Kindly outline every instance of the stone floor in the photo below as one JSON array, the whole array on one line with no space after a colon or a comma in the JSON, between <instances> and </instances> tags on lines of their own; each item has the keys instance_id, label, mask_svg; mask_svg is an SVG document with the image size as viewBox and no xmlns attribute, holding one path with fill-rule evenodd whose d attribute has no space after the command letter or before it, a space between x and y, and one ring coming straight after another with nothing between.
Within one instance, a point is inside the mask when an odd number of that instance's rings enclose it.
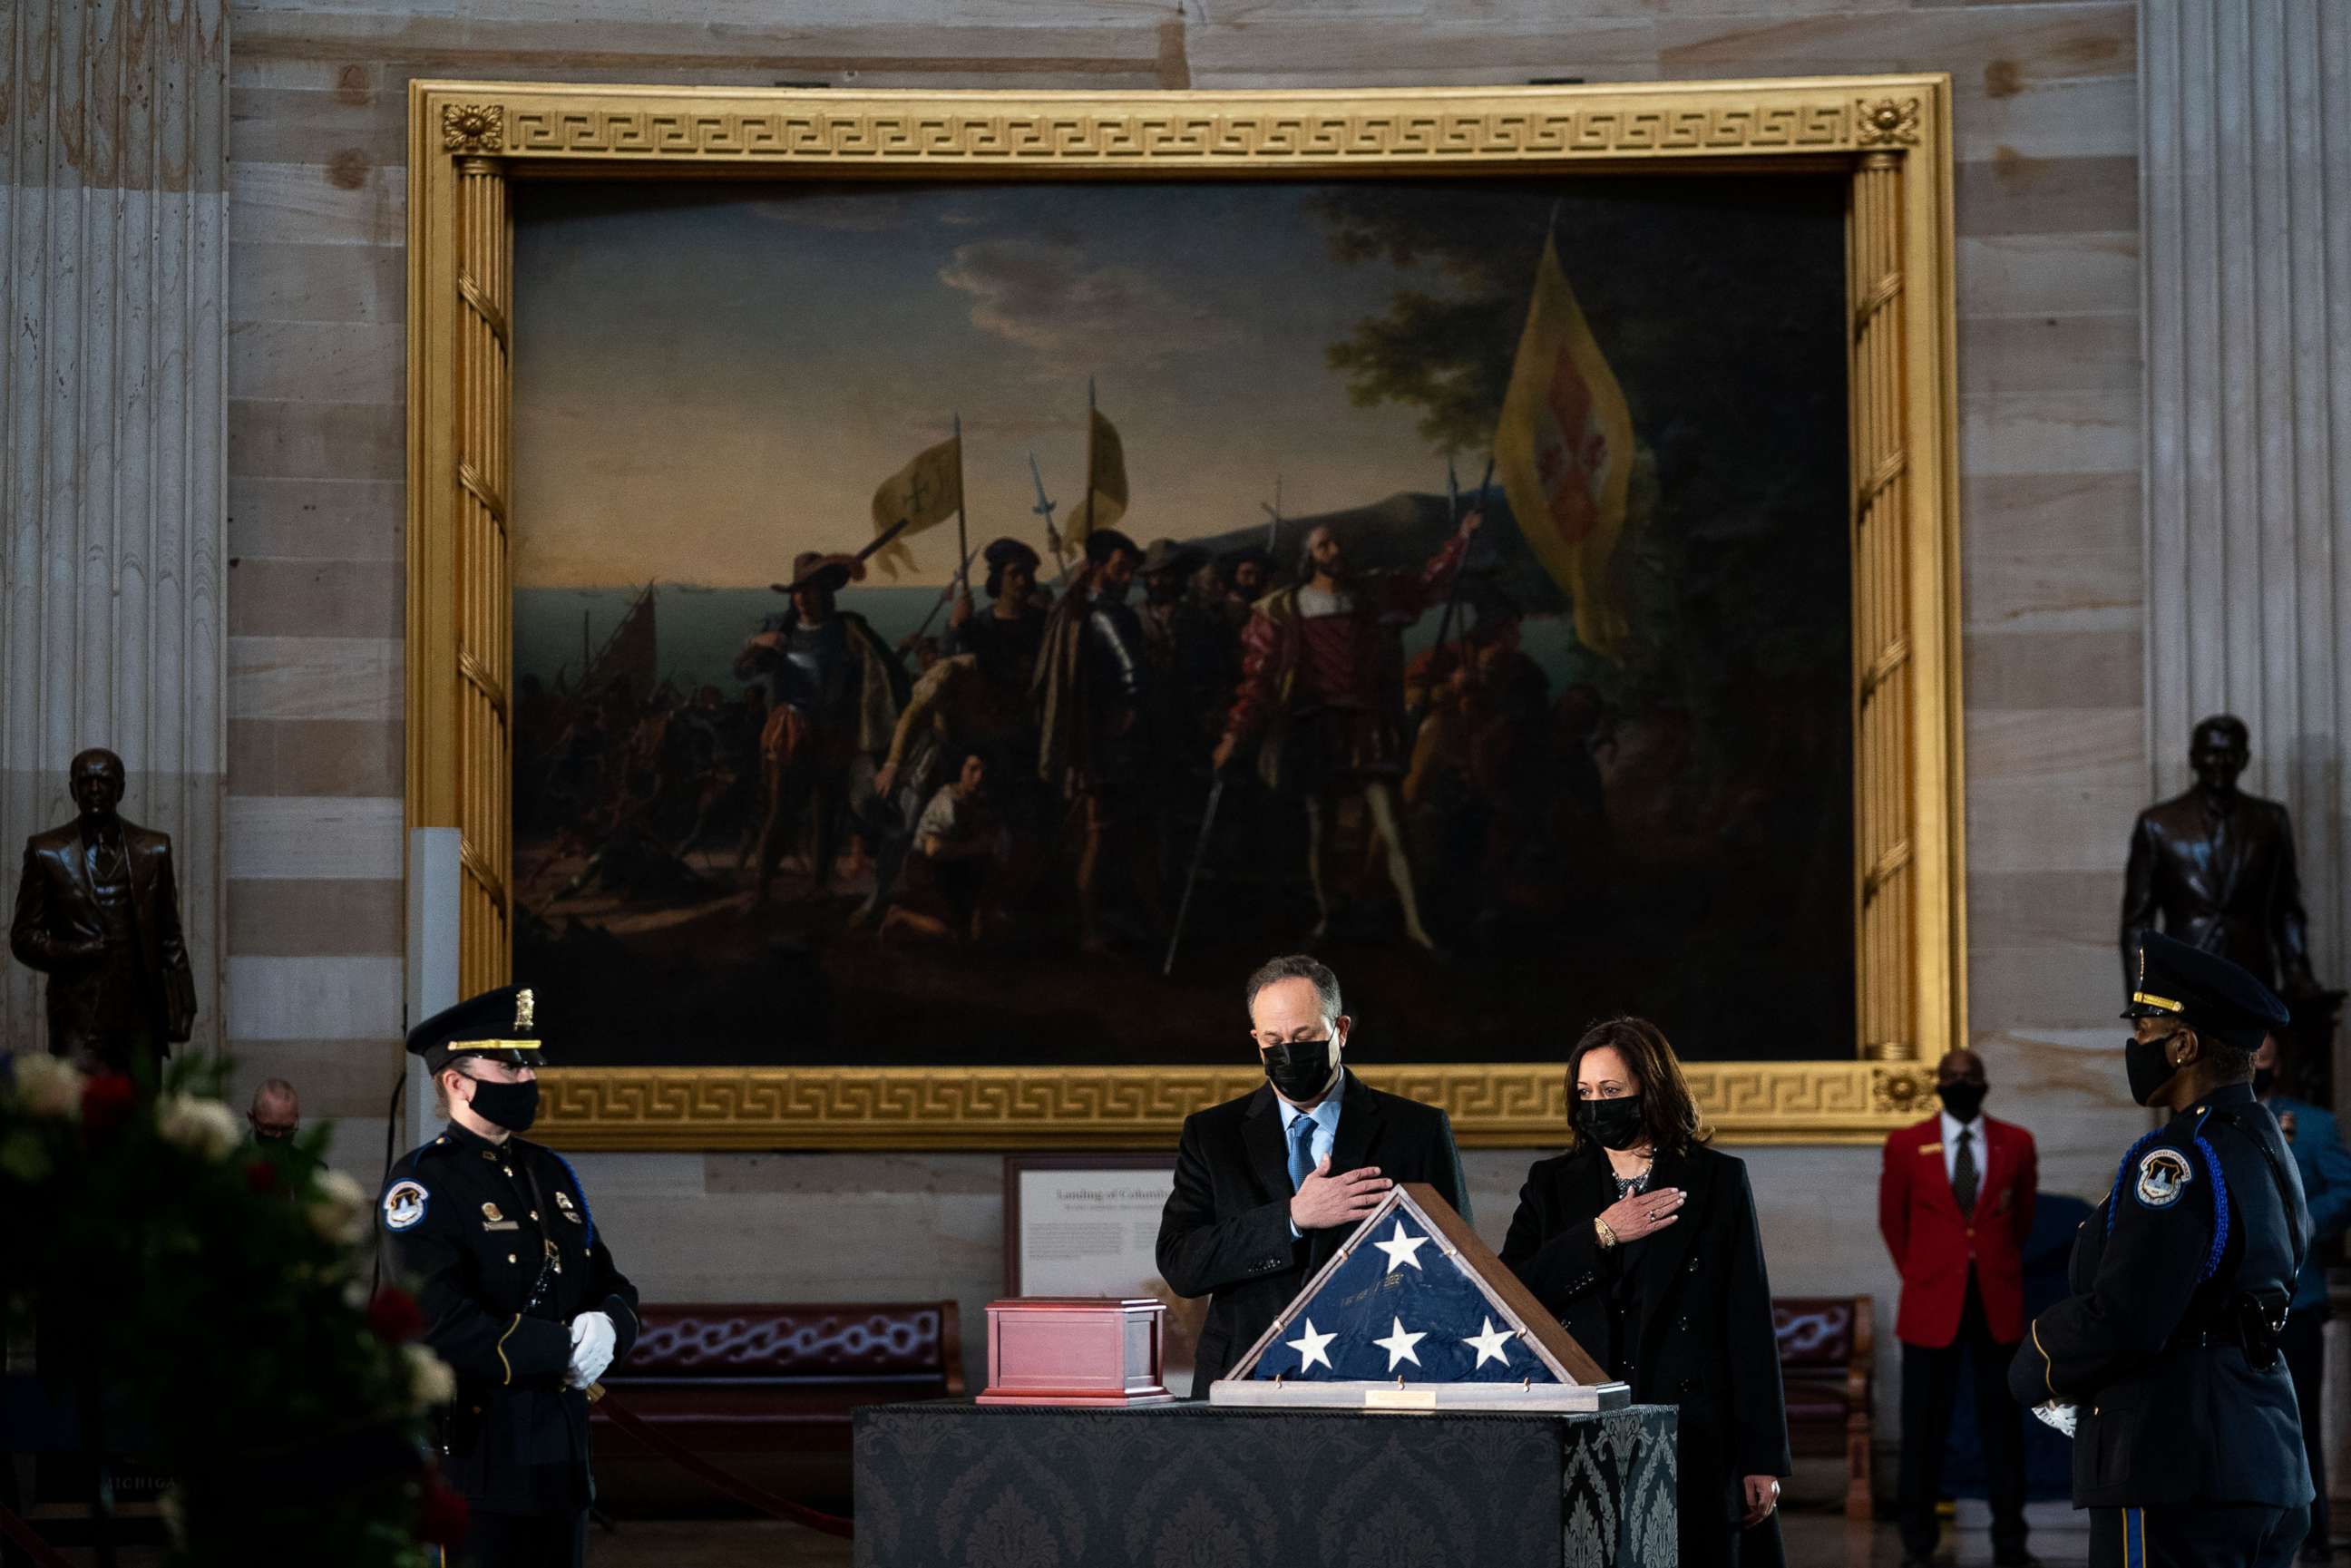
<instances>
[{"instance_id":1,"label":"stone floor","mask_svg":"<svg viewBox=\"0 0 2351 1568\"><path fill-rule=\"evenodd\" d=\"M848 1568L852 1560L851 1543L786 1524L731 1520L634 1520L623 1521L616 1533L596 1532L588 1551L588 1568ZM1902 1559L1899 1540L1891 1524L1852 1525L1833 1512L1788 1511L1782 1517L1789 1562L1800 1568L1896 1568ZM2086 1552L2086 1531L2070 1510L2035 1507L2033 1549L2052 1568L2083 1562ZM1971 1525L1965 1516L1939 1559L1958 1568L1991 1563L1991 1550L1979 1521ZM133 1550L120 1554L120 1568L155 1568L160 1553ZM63 1555L77 1565L92 1561L88 1552L68 1551Z\"/></svg>"},{"instance_id":2,"label":"stone floor","mask_svg":"<svg viewBox=\"0 0 2351 1568\"><path fill-rule=\"evenodd\" d=\"M617 1535L599 1535L589 1550L589 1568L847 1568L852 1560L849 1544L790 1526L758 1522L665 1521L625 1521ZM1899 1538L1890 1524L1851 1525L1836 1514L1787 1512L1782 1520L1789 1563L1801 1568L1896 1568L1902 1558ZM2088 1535L2078 1516L2060 1508L2045 1514L2035 1509L2032 1550L2053 1568L2085 1561ZM1956 1568L1991 1563L1991 1549L1983 1530L1962 1524L1939 1558Z\"/></svg>"}]
</instances>

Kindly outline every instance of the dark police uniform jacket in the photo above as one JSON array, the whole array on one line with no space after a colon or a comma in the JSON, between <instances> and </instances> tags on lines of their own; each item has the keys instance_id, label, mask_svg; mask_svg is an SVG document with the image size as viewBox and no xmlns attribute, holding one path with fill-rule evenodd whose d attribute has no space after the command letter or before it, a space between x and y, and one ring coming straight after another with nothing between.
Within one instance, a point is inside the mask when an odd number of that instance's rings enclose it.
<instances>
[{"instance_id":1,"label":"dark police uniform jacket","mask_svg":"<svg viewBox=\"0 0 2351 1568\"><path fill-rule=\"evenodd\" d=\"M1194 1392L1199 1397L1245 1354L1355 1228L1351 1225L1291 1234L1288 1206L1293 1195L1283 1123L1270 1085L1189 1116L1182 1129L1173 1189L1164 1211L1155 1255L1162 1276L1180 1296L1213 1294L1196 1354ZM1470 1218L1468 1198L1448 1120L1442 1109L1372 1089L1351 1072L1343 1072L1331 1170L1333 1176L1368 1166L1396 1183L1426 1182L1466 1220Z\"/></svg>"},{"instance_id":2,"label":"dark police uniform jacket","mask_svg":"<svg viewBox=\"0 0 2351 1568\"><path fill-rule=\"evenodd\" d=\"M2241 1083L2228 1086L2140 1141L2125 1158L2114 1190L2081 1226L2069 1267L2069 1295L2034 1320L2011 1372L2011 1391L2029 1406L2064 1400L2080 1406L2073 1454L2075 1507L2158 1507L2220 1503L2295 1508L2313 1499L2294 1390L2284 1362L2265 1348L2257 1313L2280 1322L2307 1244L2308 1224L2300 1178L2273 1115Z\"/></svg>"},{"instance_id":3,"label":"dark police uniform jacket","mask_svg":"<svg viewBox=\"0 0 2351 1568\"><path fill-rule=\"evenodd\" d=\"M479 1511L504 1513L575 1512L591 1500L585 1390L565 1387L572 1318L593 1310L609 1313L616 1331L615 1363L626 1355L638 1334L637 1290L614 1266L570 1167L552 1152L516 1136L498 1145L455 1124L393 1165L377 1208L388 1274L416 1291L426 1323L424 1341L455 1373L458 1391L445 1427L445 1477Z\"/></svg>"}]
</instances>

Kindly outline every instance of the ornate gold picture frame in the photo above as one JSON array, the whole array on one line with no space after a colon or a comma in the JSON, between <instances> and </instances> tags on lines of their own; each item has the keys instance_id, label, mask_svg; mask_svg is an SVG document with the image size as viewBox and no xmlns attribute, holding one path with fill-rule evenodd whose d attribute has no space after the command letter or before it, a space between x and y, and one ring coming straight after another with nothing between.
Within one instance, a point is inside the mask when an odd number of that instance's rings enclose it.
<instances>
[{"instance_id":1,"label":"ornate gold picture frame","mask_svg":"<svg viewBox=\"0 0 2351 1568\"><path fill-rule=\"evenodd\" d=\"M1966 1037L1950 92L1940 75L1590 87L1326 92L912 93L417 81L410 88L407 824L462 832L461 989L467 994L507 979L511 956L511 591L506 525L513 459L508 318L514 292L511 183L533 178L956 180L1665 172L1840 173L1847 180L1856 1039L1821 1040L1820 1061L1690 1063L1691 1082L1716 1131L1730 1141L1873 1142L1930 1099L1927 1064ZM566 1148L1103 1148L1169 1145L1183 1114L1263 1082L1245 1061L1225 1068L628 1068L550 1070L543 1128ZM1368 1066L1370 1082L1447 1107L1464 1144L1516 1146L1555 1142L1566 1116L1564 1079L1554 1066Z\"/></svg>"}]
</instances>

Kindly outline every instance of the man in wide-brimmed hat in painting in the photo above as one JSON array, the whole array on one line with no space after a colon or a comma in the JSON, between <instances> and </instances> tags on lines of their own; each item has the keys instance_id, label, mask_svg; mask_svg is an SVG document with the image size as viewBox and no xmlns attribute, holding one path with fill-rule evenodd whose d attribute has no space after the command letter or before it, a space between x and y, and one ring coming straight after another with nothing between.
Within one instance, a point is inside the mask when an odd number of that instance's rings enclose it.
<instances>
[{"instance_id":1,"label":"man in wide-brimmed hat in painting","mask_svg":"<svg viewBox=\"0 0 2351 1568\"><path fill-rule=\"evenodd\" d=\"M787 843L806 832L811 894L829 889L838 842L838 829L856 760L885 751L909 688L903 667L862 616L837 609L834 597L842 586L863 576L862 563L853 557L809 551L796 557L792 580L777 587L790 595L791 608L768 619L738 653L734 666L738 678L764 680L769 709L760 746L765 816L758 847L757 896L765 903Z\"/></svg>"}]
</instances>

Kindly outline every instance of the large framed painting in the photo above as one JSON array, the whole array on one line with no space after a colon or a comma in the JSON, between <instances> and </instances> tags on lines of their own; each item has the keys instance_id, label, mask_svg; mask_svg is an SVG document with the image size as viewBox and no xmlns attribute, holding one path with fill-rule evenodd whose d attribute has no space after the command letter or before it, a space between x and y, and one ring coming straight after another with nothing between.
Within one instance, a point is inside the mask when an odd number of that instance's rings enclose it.
<instances>
[{"instance_id":1,"label":"large framed painting","mask_svg":"<svg viewBox=\"0 0 2351 1568\"><path fill-rule=\"evenodd\" d=\"M1948 83L1907 77L1467 91L927 95L428 82L412 86L409 821L462 830L464 986L527 980L558 1052L546 1124L576 1147L1111 1147L1169 1144L1182 1113L1259 1082L1239 988L1264 958L1311 949L1341 975L1367 1077L1447 1107L1466 1142L1547 1143L1563 1122L1563 1051L1588 1019L1628 1010L1656 1018L1682 1049L1714 1124L1730 1138L1872 1139L1925 1099L1924 1064L1964 1033Z\"/></svg>"}]
</instances>

